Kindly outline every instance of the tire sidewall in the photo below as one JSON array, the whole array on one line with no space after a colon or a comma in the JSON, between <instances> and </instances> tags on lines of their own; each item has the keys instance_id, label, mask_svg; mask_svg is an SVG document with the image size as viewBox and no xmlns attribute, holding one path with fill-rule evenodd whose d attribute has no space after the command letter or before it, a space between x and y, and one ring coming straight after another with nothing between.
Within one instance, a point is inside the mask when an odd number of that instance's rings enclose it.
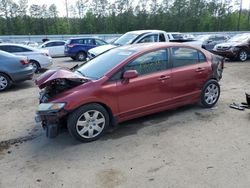
<instances>
[{"instance_id":1,"label":"tire sidewall","mask_svg":"<svg viewBox=\"0 0 250 188\"><path fill-rule=\"evenodd\" d=\"M214 106L218 101L220 97L220 87L219 83L215 80L210 80L206 82L206 83L203 87L201 95L201 102L202 106L206 108L210 108ZM213 104L208 104L205 99L205 92L208 86L210 85L213 84L217 86L218 88L218 92L219 92L218 96L216 100Z\"/></svg>"},{"instance_id":2,"label":"tire sidewall","mask_svg":"<svg viewBox=\"0 0 250 188\"><path fill-rule=\"evenodd\" d=\"M3 89L1 90L0 88L0 92L3 91L4 91L10 88L10 87L12 83L10 79L7 75L0 73L0 76L4 77L7 81L7 86Z\"/></svg>"},{"instance_id":3,"label":"tire sidewall","mask_svg":"<svg viewBox=\"0 0 250 188\"><path fill-rule=\"evenodd\" d=\"M36 74L37 72L38 74L40 67L39 63L33 60L29 62L32 64L32 67L34 63L35 64L37 68L34 70Z\"/></svg>"},{"instance_id":4,"label":"tire sidewall","mask_svg":"<svg viewBox=\"0 0 250 188\"><path fill-rule=\"evenodd\" d=\"M77 60L80 61L85 61L87 56L86 57L86 53L84 52L78 52L77 56L76 57ZM80 55L84 55L84 58L82 59L79 58Z\"/></svg>"},{"instance_id":5,"label":"tire sidewall","mask_svg":"<svg viewBox=\"0 0 250 188\"><path fill-rule=\"evenodd\" d=\"M241 50L239 53L238 58L241 62L245 62L247 59L248 55L246 51L245 50ZM240 53L245 53L247 55L246 59L244 59L242 60L240 56L242 54Z\"/></svg>"},{"instance_id":6,"label":"tire sidewall","mask_svg":"<svg viewBox=\"0 0 250 188\"><path fill-rule=\"evenodd\" d=\"M109 126L110 122L109 114L108 113L104 107L96 103L91 103L93 104L89 104L82 106L74 111L68 116L67 125L69 132L74 138L81 142L89 142L94 141L100 138L107 130ZM79 135L76 128L76 125L79 118L81 116L87 111L91 111L89 110L96 110L102 113L105 119L105 124L103 129L101 133L95 137L91 138L84 138Z\"/></svg>"}]
</instances>

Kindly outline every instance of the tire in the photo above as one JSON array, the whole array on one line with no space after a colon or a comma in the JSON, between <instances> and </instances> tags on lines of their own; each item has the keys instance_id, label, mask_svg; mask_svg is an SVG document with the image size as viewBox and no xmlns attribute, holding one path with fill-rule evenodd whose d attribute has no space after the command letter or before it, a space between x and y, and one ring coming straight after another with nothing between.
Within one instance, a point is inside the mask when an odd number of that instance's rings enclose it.
<instances>
[{"instance_id":1,"label":"tire","mask_svg":"<svg viewBox=\"0 0 250 188\"><path fill-rule=\"evenodd\" d=\"M81 107L76 110L69 115L67 122L67 127L71 136L72 136L77 140L81 142L89 142L94 141L101 137L106 131L109 126L110 122L109 119L109 115L105 108L99 104L93 103L92 104L88 104Z\"/></svg>"},{"instance_id":2,"label":"tire","mask_svg":"<svg viewBox=\"0 0 250 188\"><path fill-rule=\"evenodd\" d=\"M7 75L0 73L0 92L9 89L12 84L11 80L10 79Z\"/></svg>"},{"instance_id":3,"label":"tire","mask_svg":"<svg viewBox=\"0 0 250 188\"><path fill-rule=\"evenodd\" d=\"M202 90L201 97L201 105L206 108L210 108L214 106L217 102L220 96L220 87L217 81L215 80L209 80L204 86Z\"/></svg>"},{"instance_id":4,"label":"tire","mask_svg":"<svg viewBox=\"0 0 250 188\"><path fill-rule=\"evenodd\" d=\"M85 52L78 52L75 58L77 59L75 60L81 61L85 61L87 56Z\"/></svg>"},{"instance_id":5,"label":"tire","mask_svg":"<svg viewBox=\"0 0 250 188\"><path fill-rule=\"evenodd\" d=\"M31 62L30 60L30 62L33 67L35 73L38 73L40 69L40 64L37 62L32 60Z\"/></svg>"},{"instance_id":6,"label":"tire","mask_svg":"<svg viewBox=\"0 0 250 188\"><path fill-rule=\"evenodd\" d=\"M247 51L243 50L241 50L238 55L238 60L240 60L242 62L246 61L248 57Z\"/></svg>"}]
</instances>

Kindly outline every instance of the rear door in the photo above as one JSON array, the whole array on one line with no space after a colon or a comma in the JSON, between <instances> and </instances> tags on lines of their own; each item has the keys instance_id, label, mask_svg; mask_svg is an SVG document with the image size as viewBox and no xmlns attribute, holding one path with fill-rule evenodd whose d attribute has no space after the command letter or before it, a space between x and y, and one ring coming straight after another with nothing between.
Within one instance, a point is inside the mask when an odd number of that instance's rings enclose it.
<instances>
[{"instance_id":1,"label":"rear door","mask_svg":"<svg viewBox=\"0 0 250 188\"><path fill-rule=\"evenodd\" d=\"M211 72L211 66L207 61L205 56L202 52L195 49L190 48L186 47L172 47L171 50L171 55L172 77L172 88L171 93L175 102L187 101L191 101L200 96L200 93L203 86L208 79Z\"/></svg>"},{"instance_id":2,"label":"rear door","mask_svg":"<svg viewBox=\"0 0 250 188\"><path fill-rule=\"evenodd\" d=\"M158 50L144 54L127 64L122 71L131 70L136 70L140 75L136 78L130 79L128 83L124 83L122 79L117 81L117 92L120 115L120 117L131 117L137 114L139 114L165 106L170 99L169 92L171 72L168 68L168 52L165 48L160 50Z\"/></svg>"}]
</instances>

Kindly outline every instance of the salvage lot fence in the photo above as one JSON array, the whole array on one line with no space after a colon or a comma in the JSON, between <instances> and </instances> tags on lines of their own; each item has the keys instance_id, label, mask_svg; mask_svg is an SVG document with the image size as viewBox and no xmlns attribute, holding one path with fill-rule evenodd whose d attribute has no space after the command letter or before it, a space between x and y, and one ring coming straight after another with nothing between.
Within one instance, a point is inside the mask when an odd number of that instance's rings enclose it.
<instances>
[{"instance_id":1,"label":"salvage lot fence","mask_svg":"<svg viewBox=\"0 0 250 188\"><path fill-rule=\"evenodd\" d=\"M66 40L70 38L77 37L97 37L105 40L109 42L118 37L122 35L123 34L81 34L77 35L73 34L74 35L8 35L0 36L0 41L9 42L13 42L30 41L34 41L40 43L42 43L42 39L57 40ZM226 34L231 36L237 34L241 33L250 32L250 31L228 31L226 32L189 32L189 34L197 35L206 34Z\"/></svg>"}]
</instances>

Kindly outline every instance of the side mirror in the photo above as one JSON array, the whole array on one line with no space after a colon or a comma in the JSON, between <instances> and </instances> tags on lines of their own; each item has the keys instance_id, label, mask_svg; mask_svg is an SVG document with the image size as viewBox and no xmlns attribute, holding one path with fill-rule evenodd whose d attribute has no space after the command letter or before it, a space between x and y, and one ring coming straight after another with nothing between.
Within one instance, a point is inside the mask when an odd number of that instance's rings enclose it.
<instances>
[{"instance_id":1,"label":"side mirror","mask_svg":"<svg viewBox=\"0 0 250 188\"><path fill-rule=\"evenodd\" d=\"M136 70L129 70L125 72L124 71L123 78L126 79L130 79L138 77L139 74L138 73Z\"/></svg>"}]
</instances>

